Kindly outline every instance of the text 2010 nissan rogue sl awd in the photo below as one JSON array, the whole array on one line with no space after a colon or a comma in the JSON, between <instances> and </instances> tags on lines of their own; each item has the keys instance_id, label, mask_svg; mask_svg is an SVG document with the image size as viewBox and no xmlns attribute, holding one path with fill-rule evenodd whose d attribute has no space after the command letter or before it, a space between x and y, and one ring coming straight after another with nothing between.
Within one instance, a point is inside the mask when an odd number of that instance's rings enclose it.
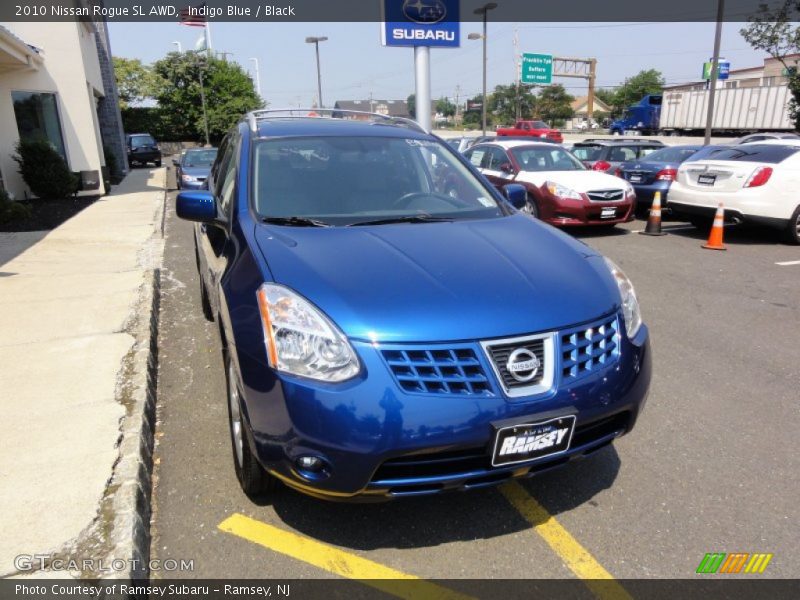
<instances>
[{"instance_id":1,"label":"text 2010 nissan rogue sl awd","mask_svg":"<svg viewBox=\"0 0 800 600\"><path fill-rule=\"evenodd\" d=\"M317 109L251 112L222 142L206 191L184 192L177 197L177 215L193 221L204 312L220 326L228 384L227 399L235 469L244 491L252 495L271 490L279 481L314 496L333 499L390 498L480 487L535 474L599 449L632 429L647 397L651 371L648 334L632 284L617 266L580 242L515 210L525 202L524 187L512 184L499 193L458 153L411 122L379 115L332 113Z\"/></svg>"}]
</instances>

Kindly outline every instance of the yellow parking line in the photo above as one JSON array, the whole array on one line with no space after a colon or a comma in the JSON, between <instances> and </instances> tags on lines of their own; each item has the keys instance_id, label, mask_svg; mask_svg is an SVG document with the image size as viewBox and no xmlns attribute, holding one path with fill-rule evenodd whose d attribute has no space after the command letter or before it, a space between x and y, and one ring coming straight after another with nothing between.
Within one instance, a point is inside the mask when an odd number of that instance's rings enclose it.
<instances>
[{"instance_id":1,"label":"yellow parking line","mask_svg":"<svg viewBox=\"0 0 800 600\"><path fill-rule=\"evenodd\" d=\"M346 578L360 580L364 584L401 598L432 600L465 600L471 598L446 588L426 581L419 578L317 541L273 526L240 514L233 514L218 525L218 529L255 543L272 550Z\"/></svg>"},{"instance_id":2,"label":"yellow parking line","mask_svg":"<svg viewBox=\"0 0 800 600\"><path fill-rule=\"evenodd\" d=\"M575 575L582 580L597 597L603 600L631 600L631 596L567 530L517 482L510 482L500 487L502 494L534 528L535 532L553 549Z\"/></svg>"}]
</instances>

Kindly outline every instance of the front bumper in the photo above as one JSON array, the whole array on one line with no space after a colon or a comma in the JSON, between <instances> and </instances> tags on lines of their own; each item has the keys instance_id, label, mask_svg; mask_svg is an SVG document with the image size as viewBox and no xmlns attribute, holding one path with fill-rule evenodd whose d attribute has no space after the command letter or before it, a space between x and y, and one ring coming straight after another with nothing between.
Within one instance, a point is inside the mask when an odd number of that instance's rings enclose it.
<instances>
[{"instance_id":1,"label":"front bumper","mask_svg":"<svg viewBox=\"0 0 800 600\"><path fill-rule=\"evenodd\" d=\"M160 151L144 151L140 152L132 152L128 153L128 161L130 162L143 163L160 161L162 160L162 156Z\"/></svg>"},{"instance_id":2,"label":"front bumper","mask_svg":"<svg viewBox=\"0 0 800 600\"><path fill-rule=\"evenodd\" d=\"M587 199L578 200L566 199L555 196L544 190L539 190L542 197L539 207L539 219L547 223L558 227L571 226L584 226L609 225L623 223L631 219L633 213L635 200L633 196L627 196L624 200L611 202L594 202ZM610 209L615 208L615 214L613 218L603 218L603 209Z\"/></svg>"},{"instance_id":3,"label":"front bumper","mask_svg":"<svg viewBox=\"0 0 800 600\"><path fill-rule=\"evenodd\" d=\"M430 494L452 489L468 489L496 484L510 478L531 476L593 452L631 430L645 402L652 374L647 327L643 326L632 341L620 330L617 360L573 381L562 374L561 353L556 349L555 380L551 390L537 396L508 398L493 375L489 375L492 393L472 396L406 392L397 384L382 355L380 346L359 342L353 344L362 362L362 375L344 384L327 385L282 375L266 383L263 362L243 354L238 357L244 385L245 413L253 434L253 450L263 467L292 487L317 497L345 500L385 499L402 496ZM576 428L571 447L567 452L533 461L500 467L491 467L491 449L497 424L537 422L564 415L576 415ZM306 454L321 457L327 465L324 475L299 472L294 461ZM473 345L487 375L491 373L490 365L477 344Z\"/></svg>"}]
</instances>

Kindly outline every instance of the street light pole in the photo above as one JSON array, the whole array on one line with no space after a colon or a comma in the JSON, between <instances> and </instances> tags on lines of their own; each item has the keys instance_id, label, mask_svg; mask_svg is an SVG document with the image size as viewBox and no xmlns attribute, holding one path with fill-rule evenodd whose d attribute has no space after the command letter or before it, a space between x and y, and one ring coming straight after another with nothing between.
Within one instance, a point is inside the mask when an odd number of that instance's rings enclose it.
<instances>
[{"instance_id":1,"label":"street light pole","mask_svg":"<svg viewBox=\"0 0 800 600\"><path fill-rule=\"evenodd\" d=\"M261 91L260 74L259 63L258 58L252 57L248 59L254 63L255 77L256 89L259 96L261 96Z\"/></svg>"},{"instance_id":2,"label":"street light pole","mask_svg":"<svg viewBox=\"0 0 800 600\"><path fill-rule=\"evenodd\" d=\"M174 41L170 43L176 46L179 54L182 54L182 46L180 42L178 41Z\"/></svg>"},{"instance_id":3,"label":"street light pole","mask_svg":"<svg viewBox=\"0 0 800 600\"><path fill-rule=\"evenodd\" d=\"M319 43L329 40L324 36L319 37L306 37L306 43L313 43L315 46L317 71L318 89L318 108L324 108L322 97L321 78L320 58L319 51Z\"/></svg>"},{"instance_id":4,"label":"street light pole","mask_svg":"<svg viewBox=\"0 0 800 600\"><path fill-rule=\"evenodd\" d=\"M490 2L474 10L474 14L483 16L483 35L473 34L469 34L468 39L482 39L483 50L482 85L482 128L483 136L486 136L487 126L487 31L488 11L497 8L498 3Z\"/></svg>"}]
</instances>

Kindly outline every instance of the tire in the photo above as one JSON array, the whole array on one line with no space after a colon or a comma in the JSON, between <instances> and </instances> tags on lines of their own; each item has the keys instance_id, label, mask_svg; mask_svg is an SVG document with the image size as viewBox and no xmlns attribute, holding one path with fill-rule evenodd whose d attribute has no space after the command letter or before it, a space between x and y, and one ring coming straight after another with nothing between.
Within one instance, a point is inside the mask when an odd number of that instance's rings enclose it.
<instances>
[{"instance_id":1,"label":"tire","mask_svg":"<svg viewBox=\"0 0 800 600\"><path fill-rule=\"evenodd\" d=\"M526 208L522 208L522 212L531 216L538 219L539 217L539 210L537 205L534 199L528 193L526 196Z\"/></svg>"},{"instance_id":2,"label":"tire","mask_svg":"<svg viewBox=\"0 0 800 600\"><path fill-rule=\"evenodd\" d=\"M215 321L213 312L208 295L208 292L204 280L200 271L199 251L198 250L196 240L195 242L195 251L196 265L199 281L201 305L204 317L211 322Z\"/></svg>"},{"instance_id":3,"label":"tire","mask_svg":"<svg viewBox=\"0 0 800 600\"><path fill-rule=\"evenodd\" d=\"M156 160L155 162L155 166L158 168L160 168L162 165L162 161L160 160Z\"/></svg>"},{"instance_id":4,"label":"tire","mask_svg":"<svg viewBox=\"0 0 800 600\"><path fill-rule=\"evenodd\" d=\"M785 232L785 238L787 243L794 245L800 245L800 206L798 206L791 216Z\"/></svg>"},{"instance_id":5,"label":"tire","mask_svg":"<svg viewBox=\"0 0 800 600\"><path fill-rule=\"evenodd\" d=\"M229 427L235 471L242 490L249 497L258 497L274 491L279 487L279 481L264 470L251 451L252 437L241 410L241 397L237 380L232 363L226 353L227 394L229 418Z\"/></svg>"}]
</instances>

